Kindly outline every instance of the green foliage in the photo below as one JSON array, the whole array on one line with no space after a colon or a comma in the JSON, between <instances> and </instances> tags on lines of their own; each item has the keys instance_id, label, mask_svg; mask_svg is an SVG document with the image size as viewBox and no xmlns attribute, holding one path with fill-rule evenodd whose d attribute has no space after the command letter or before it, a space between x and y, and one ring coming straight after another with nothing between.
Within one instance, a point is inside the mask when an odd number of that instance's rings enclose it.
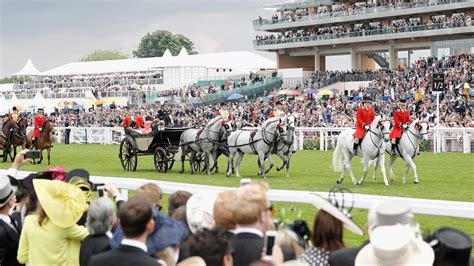
<instances>
[{"instance_id":1,"label":"green foliage","mask_svg":"<svg viewBox=\"0 0 474 266\"><path fill-rule=\"evenodd\" d=\"M24 77L19 77L12 76L8 77L5 77L1 79L0 80L0 84L4 84L13 83L25 80L26 82L31 81L31 78L27 77L23 78Z\"/></svg>"},{"instance_id":2,"label":"green foliage","mask_svg":"<svg viewBox=\"0 0 474 266\"><path fill-rule=\"evenodd\" d=\"M117 51L103 50L96 50L86 56L79 60L83 62L94 61L115 60L123 59L127 59L129 57L128 56Z\"/></svg>"},{"instance_id":3,"label":"green foliage","mask_svg":"<svg viewBox=\"0 0 474 266\"><path fill-rule=\"evenodd\" d=\"M152 33L148 33L144 36L142 38L139 44L138 49L133 51L133 55L140 58L153 57L161 57L168 48L173 55L178 55L182 47L183 47L187 50L188 54L197 54L197 51L195 50L194 43L187 37L183 35L179 34L174 35L174 34L168 31L162 30L158 30Z\"/></svg>"},{"instance_id":4,"label":"green foliage","mask_svg":"<svg viewBox=\"0 0 474 266\"><path fill-rule=\"evenodd\" d=\"M311 139L307 139L303 141L303 149L306 150L319 150L320 148L320 139L317 137L315 137Z\"/></svg>"}]
</instances>

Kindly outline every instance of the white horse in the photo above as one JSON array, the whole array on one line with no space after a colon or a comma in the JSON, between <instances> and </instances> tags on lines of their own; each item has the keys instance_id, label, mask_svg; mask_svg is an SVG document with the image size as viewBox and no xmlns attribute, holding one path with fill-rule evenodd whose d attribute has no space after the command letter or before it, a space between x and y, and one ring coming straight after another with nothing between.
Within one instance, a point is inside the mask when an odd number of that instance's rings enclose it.
<instances>
[{"instance_id":1,"label":"white horse","mask_svg":"<svg viewBox=\"0 0 474 266\"><path fill-rule=\"evenodd\" d=\"M277 167L277 171L281 171L286 165L286 177L289 177L289 172L290 162L294 149L295 135L294 137L296 119L293 115L289 115L282 118L283 124L286 125L286 133L281 134L276 143L276 149L273 149L271 154L267 158L270 164L269 168L264 172L267 173L271 170L274 165L274 160L273 162L272 154L277 154L278 157L283 161L282 165Z\"/></svg>"},{"instance_id":2,"label":"white horse","mask_svg":"<svg viewBox=\"0 0 474 266\"><path fill-rule=\"evenodd\" d=\"M197 153L203 153L205 162L206 171L207 175L210 175L210 170L209 155L212 155L213 162L217 164L217 150L220 144L221 137L227 133L225 132L232 130L231 122L227 122L220 116L218 116L209 121L205 127L201 129L188 129L183 132L180 138L181 158L181 166L180 173L184 173L184 163L186 154L191 153L190 162L191 173L194 174L193 168L194 160Z\"/></svg>"},{"instance_id":3,"label":"white horse","mask_svg":"<svg viewBox=\"0 0 474 266\"><path fill-rule=\"evenodd\" d=\"M384 140L388 142L388 136L390 129L390 120L382 120L380 116L377 116L371 124L357 150L355 155L353 149L354 139L352 136L356 129L349 129L342 132L338 137L336 148L333 154L332 163L333 171L342 173L336 183L341 183L344 179L344 174L347 168L353 181L352 182L356 185L360 185L363 183L368 172L369 162L378 158L381 166L381 170L384 178L385 187L389 185L386 175L384 164ZM364 172L362 177L358 182L353 174L350 162L352 157L357 156L363 156ZM344 155L344 162L342 156L342 155Z\"/></svg>"},{"instance_id":4,"label":"white horse","mask_svg":"<svg viewBox=\"0 0 474 266\"><path fill-rule=\"evenodd\" d=\"M237 154L235 165L236 169L236 176L240 178L239 166L240 168L240 163L245 153L250 154L258 154L258 161L260 170L259 175L265 177L265 167L264 163L265 159L271 152L279 135L285 133L285 127L281 125L281 119L277 118L270 118L263 123L262 127L255 131L249 130L239 130L232 132L228 139L228 142L230 154L228 160L229 165L227 175L229 177L232 173L234 168L233 161L233 157Z\"/></svg>"},{"instance_id":5,"label":"white horse","mask_svg":"<svg viewBox=\"0 0 474 266\"><path fill-rule=\"evenodd\" d=\"M403 158L406 162L405 172L402 178L402 183L406 183L406 177L408 172L411 167L414 171L414 183L417 184L419 183L418 174L417 176L416 166L414 162L414 158L418 155L419 151L419 143L428 139L427 135L429 128L428 122L424 121L414 120L410 125L410 126L402 135L399 142L398 147L396 151L396 155L392 155L392 146L390 142L385 142L385 149L390 155L390 161L388 165L390 176L391 181L394 181L394 173L392 167L395 160L399 157ZM378 162L376 159L374 162L374 174L373 178L375 181L375 174L378 166Z\"/></svg>"}]
</instances>

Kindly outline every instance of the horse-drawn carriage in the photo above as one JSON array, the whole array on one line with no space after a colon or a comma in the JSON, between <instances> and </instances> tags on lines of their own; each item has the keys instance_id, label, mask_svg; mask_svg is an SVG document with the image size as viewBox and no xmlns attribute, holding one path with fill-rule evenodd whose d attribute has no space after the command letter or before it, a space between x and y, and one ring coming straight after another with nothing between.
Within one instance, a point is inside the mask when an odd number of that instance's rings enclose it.
<instances>
[{"instance_id":1,"label":"horse-drawn carriage","mask_svg":"<svg viewBox=\"0 0 474 266\"><path fill-rule=\"evenodd\" d=\"M142 135L129 128L125 128L125 138L121 141L119 155L122 167L126 171L136 171L139 156L153 155L155 169L159 172L165 173L173 167L175 160L175 155L179 149L179 142L181 135L187 128L174 128L162 127L146 135Z\"/></svg>"}]
</instances>

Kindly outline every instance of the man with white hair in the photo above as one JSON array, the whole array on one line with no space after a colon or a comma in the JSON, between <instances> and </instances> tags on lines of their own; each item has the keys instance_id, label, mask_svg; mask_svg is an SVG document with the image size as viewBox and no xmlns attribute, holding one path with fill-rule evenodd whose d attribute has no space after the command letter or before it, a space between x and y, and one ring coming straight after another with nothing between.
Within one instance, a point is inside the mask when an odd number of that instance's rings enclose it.
<instances>
[{"instance_id":1,"label":"man with white hair","mask_svg":"<svg viewBox=\"0 0 474 266\"><path fill-rule=\"evenodd\" d=\"M360 250L365 246L370 243L370 234L376 228L381 226L401 224L403 225L410 224L413 216L408 205L397 202L385 202L383 203L376 203L371 206L368 211L368 220L366 225L365 223L365 230L369 237L369 239L364 242L358 247L341 249L331 253L328 261L330 265L340 265L344 266L347 265L354 265L356 257Z\"/></svg>"}]
</instances>

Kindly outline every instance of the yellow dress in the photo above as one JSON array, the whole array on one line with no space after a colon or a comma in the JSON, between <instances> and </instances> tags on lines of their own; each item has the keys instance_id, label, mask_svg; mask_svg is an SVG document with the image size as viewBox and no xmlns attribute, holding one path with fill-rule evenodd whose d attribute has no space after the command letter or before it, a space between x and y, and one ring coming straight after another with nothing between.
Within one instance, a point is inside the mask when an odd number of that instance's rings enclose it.
<instances>
[{"instance_id":1,"label":"yellow dress","mask_svg":"<svg viewBox=\"0 0 474 266\"><path fill-rule=\"evenodd\" d=\"M41 227L38 222L38 215L28 215L25 219L20 238L17 258L20 263L30 265L28 266L41 265L61 266L64 265L79 265L80 241L84 239L88 234L87 229L83 226L74 225L67 228L62 228L57 226L48 219Z\"/></svg>"}]
</instances>

